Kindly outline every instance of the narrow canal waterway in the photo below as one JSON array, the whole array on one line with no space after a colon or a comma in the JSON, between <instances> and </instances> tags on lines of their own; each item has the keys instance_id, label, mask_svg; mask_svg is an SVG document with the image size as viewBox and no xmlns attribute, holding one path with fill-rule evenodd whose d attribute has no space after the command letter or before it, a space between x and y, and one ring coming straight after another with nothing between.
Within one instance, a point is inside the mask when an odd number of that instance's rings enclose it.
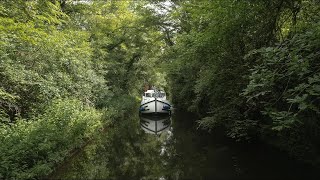
<instances>
[{"instance_id":1,"label":"narrow canal waterway","mask_svg":"<svg viewBox=\"0 0 320 180\"><path fill-rule=\"evenodd\" d=\"M195 125L193 116L185 113L176 112L170 118L162 117L146 117L140 118L136 115L117 121L112 127L99 137L95 142L90 144L54 172L50 177L53 179L171 179L175 180L182 179L295 179L319 179L319 172L315 168L295 162L283 153L261 145L240 145L220 136L215 136L197 130ZM152 134L155 130L157 134Z\"/></svg>"}]
</instances>

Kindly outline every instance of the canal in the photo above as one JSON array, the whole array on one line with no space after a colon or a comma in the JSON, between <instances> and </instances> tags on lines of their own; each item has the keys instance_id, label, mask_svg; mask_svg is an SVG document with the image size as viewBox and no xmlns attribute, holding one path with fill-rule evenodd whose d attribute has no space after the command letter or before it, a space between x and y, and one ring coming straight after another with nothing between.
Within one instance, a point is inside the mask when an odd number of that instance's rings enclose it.
<instances>
[{"instance_id":1,"label":"canal","mask_svg":"<svg viewBox=\"0 0 320 180\"><path fill-rule=\"evenodd\" d=\"M307 165L299 163L293 160L284 153L263 145L252 144L250 145L238 144L222 136L207 133L197 130L196 124L194 124L195 117L190 114L181 112L176 112L170 117L139 117L137 113L117 121L98 138L68 160L62 166L58 167L54 173L50 175L50 179L164 179L172 180L185 179L297 179L317 179L320 177L317 169Z\"/></svg>"}]
</instances>

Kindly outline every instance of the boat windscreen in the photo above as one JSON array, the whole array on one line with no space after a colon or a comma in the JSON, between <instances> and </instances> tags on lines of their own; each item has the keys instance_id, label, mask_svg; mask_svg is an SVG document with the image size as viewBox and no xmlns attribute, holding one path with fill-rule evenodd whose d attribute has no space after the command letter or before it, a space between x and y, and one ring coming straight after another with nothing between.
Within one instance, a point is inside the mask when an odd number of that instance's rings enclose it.
<instances>
[{"instance_id":1,"label":"boat windscreen","mask_svg":"<svg viewBox=\"0 0 320 180\"><path fill-rule=\"evenodd\" d=\"M153 93L151 92L149 93L145 92L144 96L147 97L162 98L166 96L167 95L163 92L157 92Z\"/></svg>"},{"instance_id":2,"label":"boat windscreen","mask_svg":"<svg viewBox=\"0 0 320 180\"><path fill-rule=\"evenodd\" d=\"M165 97L165 93L154 93L153 92L152 97L161 98Z\"/></svg>"}]
</instances>

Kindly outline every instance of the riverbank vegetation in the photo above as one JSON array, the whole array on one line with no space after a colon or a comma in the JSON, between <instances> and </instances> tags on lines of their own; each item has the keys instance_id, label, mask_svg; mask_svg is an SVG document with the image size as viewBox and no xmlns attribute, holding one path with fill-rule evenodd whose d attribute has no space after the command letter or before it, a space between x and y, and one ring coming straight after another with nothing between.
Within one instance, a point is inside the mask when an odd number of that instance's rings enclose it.
<instances>
[{"instance_id":1,"label":"riverbank vegetation","mask_svg":"<svg viewBox=\"0 0 320 180\"><path fill-rule=\"evenodd\" d=\"M319 49L320 27L319 1L280 0L272 1L206 1L179 2L179 8L172 17L179 25L175 43L167 52L165 57L170 64L168 68L168 75L174 103L200 115L199 126L212 132L217 128L224 128L228 136L239 141L249 141L262 140L286 151L297 158L319 164L319 134L320 130L319 117L319 63L320 53Z\"/></svg>"},{"instance_id":2,"label":"riverbank vegetation","mask_svg":"<svg viewBox=\"0 0 320 180\"><path fill-rule=\"evenodd\" d=\"M151 28L140 26L144 20L143 14L133 10L139 8L140 4L127 1L111 2L99 1L95 2L31 0L29 1L20 0L16 1L0 1L0 8L0 118L0 179L31 179L47 175L73 151L81 147L115 118L121 116L137 102L135 97L140 93L143 83L148 82L157 77L152 75L156 69L152 68L156 62L155 56L159 51L160 41L154 42L161 34L157 31Z\"/></svg>"},{"instance_id":3,"label":"riverbank vegetation","mask_svg":"<svg viewBox=\"0 0 320 180\"><path fill-rule=\"evenodd\" d=\"M119 1L19 0L13 1L5 0L0 2L0 175L0 179L30 179L47 175L75 149L79 148L113 120L124 115L127 110L134 107L145 83L164 87L171 97L175 107L193 112L200 116L198 126L210 132L223 128L227 136L241 142L263 141L285 151L297 158L315 164L320 164L319 152L320 148L319 100L320 88L319 60L320 56L320 2L316 0L281 0L259 1L210 0L172 1Z\"/></svg>"}]
</instances>

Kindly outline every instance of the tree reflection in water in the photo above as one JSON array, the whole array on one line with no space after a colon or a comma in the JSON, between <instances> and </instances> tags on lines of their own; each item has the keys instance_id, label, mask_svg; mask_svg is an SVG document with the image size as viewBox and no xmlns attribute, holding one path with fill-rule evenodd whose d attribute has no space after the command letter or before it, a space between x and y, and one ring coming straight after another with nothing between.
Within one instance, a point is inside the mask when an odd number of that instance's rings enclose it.
<instances>
[{"instance_id":1,"label":"tree reflection in water","mask_svg":"<svg viewBox=\"0 0 320 180\"><path fill-rule=\"evenodd\" d=\"M170 133L170 125L171 121L170 117L146 117L139 119L138 115L133 117L127 118L114 122L113 126L111 127L93 143L86 146L82 152L52 174L51 178L56 179L151 179L163 177L164 166L166 163L163 157L165 149L164 142L167 140Z\"/></svg>"},{"instance_id":2,"label":"tree reflection in water","mask_svg":"<svg viewBox=\"0 0 320 180\"><path fill-rule=\"evenodd\" d=\"M95 141L84 148L81 152L52 174L51 178L56 179L169 179L238 179L270 179L274 178L293 179L307 177L314 177L312 173L308 168L298 165L282 154L262 147L254 147L250 146L240 147L232 143L220 136L199 132L196 128L193 117L188 114L182 113L176 113L171 117L140 117L137 115L125 118L115 121L111 127Z\"/></svg>"}]
</instances>

